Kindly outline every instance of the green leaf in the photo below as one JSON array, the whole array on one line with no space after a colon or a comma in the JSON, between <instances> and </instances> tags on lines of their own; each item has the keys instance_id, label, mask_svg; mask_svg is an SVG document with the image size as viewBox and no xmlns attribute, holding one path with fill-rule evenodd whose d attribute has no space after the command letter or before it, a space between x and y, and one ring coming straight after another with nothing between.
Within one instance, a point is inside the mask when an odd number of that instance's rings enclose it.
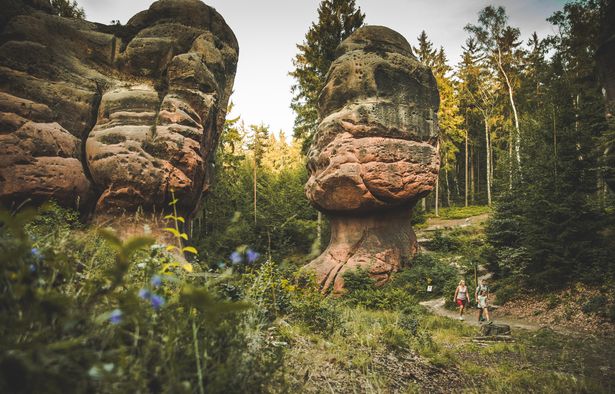
<instances>
[{"instance_id":1,"label":"green leaf","mask_svg":"<svg viewBox=\"0 0 615 394\"><path fill-rule=\"evenodd\" d=\"M185 223L185 219L181 216L177 216L169 214L170 215L167 215L163 218L165 219L177 221L184 223Z\"/></svg>"},{"instance_id":2,"label":"green leaf","mask_svg":"<svg viewBox=\"0 0 615 394\"><path fill-rule=\"evenodd\" d=\"M179 236L185 240L188 240L188 235L185 233L181 233Z\"/></svg>"},{"instance_id":3,"label":"green leaf","mask_svg":"<svg viewBox=\"0 0 615 394\"><path fill-rule=\"evenodd\" d=\"M128 239L122 246L122 251L127 258L135 252L140 249L148 247L153 244L154 244L155 240L154 238L148 237L139 236L135 236Z\"/></svg>"},{"instance_id":4,"label":"green leaf","mask_svg":"<svg viewBox=\"0 0 615 394\"><path fill-rule=\"evenodd\" d=\"M229 302L219 300L212 296L206 288L197 288L186 284L182 290L180 296L180 301L186 306L195 308L207 314L209 321L223 317L224 314L240 312L249 308L249 304L242 302Z\"/></svg>"},{"instance_id":5,"label":"green leaf","mask_svg":"<svg viewBox=\"0 0 615 394\"><path fill-rule=\"evenodd\" d=\"M167 231L171 233L176 237L179 238L181 236L179 232L175 229L173 228L167 227L162 230Z\"/></svg>"},{"instance_id":6,"label":"green leaf","mask_svg":"<svg viewBox=\"0 0 615 394\"><path fill-rule=\"evenodd\" d=\"M175 246L173 245L170 245L166 246L166 251L171 251L175 249L179 249Z\"/></svg>"},{"instance_id":7,"label":"green leaf","mask_svg":"<svg viewBox=\"0 0 615 394\"><path fill-rule=\"evenodd\" d=\"M181 266L180 265L180 264L176 262L171 262L173 263L167 263L163 265L160 271L160 273L165 273L168 269Z\"/></svg>"},{"instance_id":8,"label":"green leaf","mask_svg":"<svg viewBox=\"0 0 615 394\"><path fill-rule=\"evenodd\" d=\"M175 200L174 198L171 202L170 201L168 205L171 206L176 205L176 204L179 200L175 198Z\"/></svg>"},{"instance_id":9,"label":"green leaf","mask_svg":"<svg viewBox=\"0 0 615 394\"><path fill-rule=\"evenodd\" d=\"M182 249L182 252L186 252L196 254L194 255L198 254L198 253L197 249L191 246L187 246Z\"/></svg>"},{"instance_id":10,"label":"green leaf","mask_svg":"<svg viewBox=\"0 0 615 394\"><path fill-rule=\"evenodd\" d=\"M117 249L120 249L122 245L122 242L120 238L116 235L115 231L110 228L102 228L104 229L99 229L98 232L101 236L102 237L114 247Z\"/></svg>"}]
</instances>

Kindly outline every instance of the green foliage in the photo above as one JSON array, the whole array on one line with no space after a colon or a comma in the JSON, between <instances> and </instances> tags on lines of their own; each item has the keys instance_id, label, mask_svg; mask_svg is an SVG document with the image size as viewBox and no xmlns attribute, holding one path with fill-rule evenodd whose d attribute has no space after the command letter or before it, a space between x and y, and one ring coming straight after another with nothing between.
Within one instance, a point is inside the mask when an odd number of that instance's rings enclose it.
<instances>
[{"instance_id":1,"label":"green foliage","mask_svg":"<svg viewBox=\"0 0 615 394\"><path fill-rule=\"evenodd\" d=\"M600 14L600 6L597 2L569 3L549 20L558 27L561 34L542 41L533 36L526 85L527 98L520 102L532 112L521 117L521 123L525 131L521 154L523 158L522 177L509 185L509 190L500 196L487 229L488 240L492 248L485 250L489 266L500 277L514 277L528 287L540 290L558 288L577 280L589 283L599 283L615 276L615 266L606 254L610 247L606 234L614 225L601 190L596 188L596 179L602 176L595 171L598 167L597 139L608 129L604 116L604 105L596 75L593 53L597 44L598 28L593 21ZM544 54L547 49L553 51L553 56L547 60Z\"/></svg>"},{"instance_id":2,"label":"green foliage","mask_svg":"<svg viewBox=\"0 0 615 394\"><path fill-rule=\"evenodd\" d=\"M358 269L345 272L343 276L345 285L347 292L343 297L343 301L348 305L364 307L370 309L397 310L416 303L415 298L402 288L388 284L381 286L376 286L374 281L366 270Z\"/></svg>"},{"instance_id":3,"label":"green foliage","mask_svg":"<svg viewBox=\"0 0 615 394\"><path fill-rule=\"evenodd\" d=\"M438 218L443 219L462 219L483 214L490 213L492 209L486 205L477 205L475 206L471 205L466 207L459 207L455 206L451 207L445 207L440 209ZM430 217L435 217L435 214L431 213L426 216Z\"/></svg>"},{"instance_id":4,"label":"green foliage","mask_svg":"<svg viewBox=\"0 0 615 394\"><path fill-rule=\"evenodd\" d=\"M416 304L418 299L427 299L443 295L450 291L450 287L457 284L457 273L455 268L428 254L419 254L410 262L411 266L394 274L391 281L381 286L376 286L374 281L369 275L367 271L361 269L348 271L344 275L344 281L347 292L341 299L348 305L359 306L370 309L397 310L404 310ZM427 285L432 285L432 292L427 292Z\"/></svg>"},{"instance_id":5,"label":"green foliage","mask_svg":"<svg viewBox=\"0 0 615 394\"><path fill-rule=\"evenodd\" d=\"M434 251L441 252L450 252L458 250L460 248L461 244L458 239L445 234L440 230L436 230L429 244L430 249Z\"/></svg>"},{"instance_id":6,"label":"green foliage","mask_svg":"<svg viewBox=\"0 0 615 394\"><path fill-rule=\"evenodd\" d=\"M426 299L450 294L447 291L452 284L457 285L457 272L455 268L431 254L418 254L411 262L411 267L394 274L392 285L396 287L400 288L419 299ZM428 284L432 286L432 292L428 294L427 289Z\"/></svg>"},{"instance_id":7,"label":"green foliage","mask_svg":"<svg viewBox=\"0 0 615 394\"><path fill-rule=\"evenodd\" d=\"M289 315L292 319L301 323L312 331L325 336L330 336L337 330L341 329L343 323L339 311L335 302L332 298L323 296L319 291L313 276L302 271L298 271L294 276L295 285L288 287L291 294L291 306Z\"/></svg>"},{"instance_id":8,"label":"green foliage","mask_svg":"<svg viewBox=\"0 0 615 394\"><path fill-rule=\"evenodd\" d=\"M497 299L497 303L501 305L513 300L517 299L522 292L522 290L516 282L509 280L505 280L498 283L494 288Z\"/></svg>"},{"instance_id":9,"label":"green foliage","mask_svg":"<svg viewBox=\"0 0 615 394\"><path fill-rule=\"evenodd\" d=\"M304 185L307 180L307 172L298 142L287 143L282 134L278 139L271 135L266 142L258 145L251 144L239 127L234 132L237 138L231 143L224 140L221 147L224 163L216 167L216 183L212 186L212 190L205 198L203 210L194 221L194 244L202 251L203 257L214 267L227 261L235 246L245 244L261 252L274 261L293 261L293 264L304 261L311 250L317 234L317 212L311 207L304 194ZM256 218L254 214L254 184L255 166L254 151L247 146L262 148L256 168Z\"/></svg>"},{"instance_id":10,"label":"green foliage","mask_svg":"<svg viewBox=\"0 0 615 394\"><path fill-rule=\"evenodd\" d=\"M319 4L318 13L318 21L313 23L306 34L304 42L297 45L299 52L293 60L294 70L289 73L297 82L292 87L293 98L290 106L296 114L294 136L303 141L303 150L306 152L312 140L318 124L318 108L317 104L318 96L325 82L325 76L335 56L335 48L356 29L363 25L365 15L361 13L360 8L356 8L354 0L324 0Z\"/></svg>"},{"instance_id":11,"label":"green foliage","mask_svg":"<svg viewBox=\"0 0 615 394\"><path fill-rule=\"evenodd\" d=\"M85 19L85 12L82 6L80 8L76 0L51 0L51 4L53 9L56 14L63 17L81 19Z\"/></svg>"},{"instance_id":12,"label":"green foliage","mask_svg":"<svg viewBox=\"0 0 615 394\"><path fill-rule=\"evenodd\" d=\"M224 278L168 268L174 258L166 253L162 245L152 245L153 240L141 237L122 240L109 230L97 231L81 230L73 221L75 214L55 206L37 218L34 211L24 211L14 215L0 211L0 250L2 263L0 277L0 318L5 324L0 325L0 391L13 393L30 392L59 392L70 386L77 392L225 392L230 386L240 391L264 391L264 387L274 387L282 382L277 372L282 365L283 349L275 343L276 333L267 329L267 322L258 319L246 302L230 302L216 291L216 284ZM38 234L33 242L29 234ZM41 237L48 229L56 229Z\"/></svg>"}]
</instances>

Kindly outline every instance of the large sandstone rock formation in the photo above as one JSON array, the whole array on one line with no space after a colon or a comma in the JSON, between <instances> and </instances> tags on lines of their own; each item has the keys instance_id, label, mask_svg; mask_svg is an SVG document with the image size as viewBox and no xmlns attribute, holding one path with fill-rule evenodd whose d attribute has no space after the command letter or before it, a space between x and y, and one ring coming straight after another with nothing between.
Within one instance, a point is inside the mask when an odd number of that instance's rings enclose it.
<instances>
[{"instance_id":1,"label":"large sandstone rock formation","mask_svg":"<svg viewBox=\"0 0 615 394\"><path fill-rule=\"evenodd\" d=\"M130 19L126 26L109 26L51 15L48 0L31 0L22 3L12 0L9 17L1 19L0 52L0 199L5 205L18 204L26 199L43 200L54 198L64 205L79 206L86 210L92 207L99 214L165 207L173 188L186 215L198 208L201 195L208 186L208 172L223 124L236 70L238 46L235 36L222 17L212 8L197 0L160 0Z\"/></svg>"},{"instance_id":2,"label":"large sandstone rock formation","mask_svg":"<svg viewBox=\"0 0 615 394\"><path fill-rule=\"evenodd\" d=\"M439 159L437 149L437 115L439 100L436 82L430 69L417 61L407 41L395 31L381 26L368 26L359 29L340 44L319 99L320 122L309 156L308 166L310 177L306 185L306 194L313 205L327 215L331 224L331 241L324 253L309 264L308 268L314 270L323 291L343 291L343 272L359 268L365 269L380 283L387 281L391 273L397 270L410 260L417 250L416 238L410 223L411 211L418 200L428 194L434 187L439 169Z\"/></svg>"}]
</instances>

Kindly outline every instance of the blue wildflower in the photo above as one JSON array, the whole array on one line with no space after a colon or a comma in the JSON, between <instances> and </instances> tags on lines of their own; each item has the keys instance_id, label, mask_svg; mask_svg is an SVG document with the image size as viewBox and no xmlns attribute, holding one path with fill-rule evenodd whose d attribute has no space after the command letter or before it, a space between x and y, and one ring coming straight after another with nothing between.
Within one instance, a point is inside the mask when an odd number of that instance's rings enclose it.
<instances>
[{"instance_id":1,"label":"blue wildflower","mask_svg":"<svg viewBox=\"0 0 615 394\"><path fill-rule=\"evenodd\" d=\"M142 298L142 299L149 300L152 296L151 292L147 289L143 288L139 290L138 296Z\"/></svg>"},{"instance_id":2,"label":"blue wildflower","mask_svg":"<svg viewBox=\"0 0 615 394\"><path fill-rule=\"evenodd\" d=\"M163 297L159 295L155 294L152 294L151 297L151 304L154 310L159 310L165 303L165 301Z\"/></svg>"},{"instance_id":3,"label":"blue wildflower","mask_svg":"<svg viewBox=\"0 0 615 394\"><path fill-rule=\"evenodd\" d=\"M230 256L230 259L233 264L239 264L243 261L243 257L242 256L238 251L234 251Z\"/></svg>"},{"instance_id":4,"label":"blue wildflower","mask_svg":"<svg viewBox=\"0 0 615 394\"><path fill-rule=\"evenodd\" d=\"M160 286L162 283L162 277L159 275L154 275L151 279L150 281L151 285L155 288Z\"/></svg>"},{"instance_id":5,"label":"blue wildflower","mask_svg":"<svg viewBox=\"0 0 615 394\"><path fill-rule=\"evenodd\" d=\"M30 273L35 273L37 270L37 268L35 264L31 264L30 263L29 268Z\"/></svg>"},{"instance_id":6,"label":"blue wildflower","mask_svg":"<svg viewBox=\"0 0 615 394\"><path fill-rule=\"evenodd\" d=\"M114 309L111 313L109 318L109 322L113 324L118 324L121 322L123 313L122 312L120 309Z\"/></svg>"},{"instance_id":7,"label":"blue wildflower","mask_svg":"<svg viewBox=\"0 0 615 394\"><path fill-rule=\"evenodd\" d=\"M31 253L35 258L40 260L42 257L42 255L39 249L34 247L31 249Z\"/></svg>"},{"instance_id":8,"label":"blue wildflower","mask_svg":"<svg viewBox=\"0 0 615 394\"><path fill-rule=\"evenodd\" d=\"M223 269L226 268L226 264L223 262L219 262L217 265L219 269Z\"/></svg>"},{"instance_id":9,"label":"blue wildflower","mask_svg":"<svg viewBox=\"0 0 615 394\"><path fill-rule=\"evenodd\" d=\"M254 263L260 256L260 254L259 253L252 250L253 249L248 249L246 253L247 261L249 263Z\"/></svg>"}]
</instances>

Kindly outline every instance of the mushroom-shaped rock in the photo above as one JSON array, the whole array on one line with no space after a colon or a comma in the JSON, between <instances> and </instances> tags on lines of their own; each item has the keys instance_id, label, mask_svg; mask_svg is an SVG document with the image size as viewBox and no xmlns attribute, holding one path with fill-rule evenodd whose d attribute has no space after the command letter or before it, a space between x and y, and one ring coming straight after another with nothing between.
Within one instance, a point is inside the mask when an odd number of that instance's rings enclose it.
<instances>
[{"instance_id":1,"label":"mushroom-shaped rock","mask_svg":"<svg viewBox=\"0 0 615 394\"><path fill-rule=\"evenodd\" d=\"M343 275L346 271L360 268L366 270L379 283L383 283L416 254L417 244L410 222L412 207L434 188L439 168L439 158L437 148L437 115L439 100L436 82L430 69L415 58L407 41L398 33L388 28L379 26L366 26L357 30L339 45L336 58L332 64L319 99L320 124L309 152L308 168L310 176L305 187L307 197L315 207L327 215L331 224L331 238L327 249L306 267L314 271L323 291L343 292Z\"/></svg>"}]
</instances>

